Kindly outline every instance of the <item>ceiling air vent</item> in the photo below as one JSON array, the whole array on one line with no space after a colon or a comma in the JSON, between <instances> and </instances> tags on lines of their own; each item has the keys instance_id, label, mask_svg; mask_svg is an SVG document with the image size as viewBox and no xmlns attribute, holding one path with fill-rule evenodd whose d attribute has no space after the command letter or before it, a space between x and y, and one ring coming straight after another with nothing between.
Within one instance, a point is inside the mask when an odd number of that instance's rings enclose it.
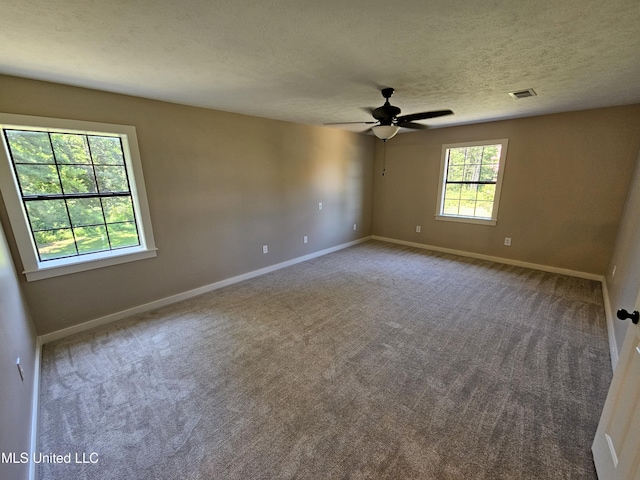
<instances>
[{"instance_id":1,"label":"ceiling air vent","mask_svg":"<svg viewBox=\"0 0 640 480\"><path fill-rule=\"evenodd\" d=\"M535 96L537 95L535 91L531 88L530 89L522 90L511 92L509 92L509 95L513 97L515 99L520 99Z\"/></svg>"}]
</instances>

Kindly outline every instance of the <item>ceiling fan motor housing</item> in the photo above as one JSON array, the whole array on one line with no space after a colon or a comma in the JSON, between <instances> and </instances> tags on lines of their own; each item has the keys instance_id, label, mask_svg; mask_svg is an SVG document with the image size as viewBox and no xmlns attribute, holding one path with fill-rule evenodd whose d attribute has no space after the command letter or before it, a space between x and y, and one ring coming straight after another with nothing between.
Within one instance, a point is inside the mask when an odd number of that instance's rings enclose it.
<instances>
[{"instance_id":1,"label":"ceiling fan motor housing","mask_svg":"<svg viewBox=\"0 0 640 480\"><path fill-rule=\"evenodd\" d=\"M385 88L380 91L386 100L383 106L377 108L372 111L372 115L375 119L379 121L381 125L392 125L396 117L401 113L401 109L397 107L390 104L389 99L394 92L394 88Z\"/></svg>"},{"instance_id":2,"label":"ceiling fan motor housing","mask_svg":"<svg viewBox=\"0 0 640 480\"><path fill-rule=\"evenodd\" d=\"M373 117L377 120L383 125L391 125L396 116L401 112L400 108L387 104L386 104L381 107L374 109L372 113Z\"/></svg>"}]
</instances>

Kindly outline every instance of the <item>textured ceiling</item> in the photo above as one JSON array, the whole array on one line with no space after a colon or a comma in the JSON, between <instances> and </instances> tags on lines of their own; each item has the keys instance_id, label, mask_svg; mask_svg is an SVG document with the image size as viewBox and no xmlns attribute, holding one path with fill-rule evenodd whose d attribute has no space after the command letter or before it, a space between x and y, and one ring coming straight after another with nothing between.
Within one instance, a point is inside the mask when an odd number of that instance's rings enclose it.
<instances>
[{"instance_id":1,"label":"textured ceiling","mask_svg":"<svg viewBox=\"0 0 640 480\"><path fill-rule=\"evenodd\" d=\"M363 107L378 107L384 102L378 88L390 85L397 90L391 101L406 114L427 110L452 109L456 115L421 122L434 127L640 102L640 0L488 0L481 2L474 0L325 0L317 2L258 0L239 1L185 0L2 0L0 15L0 73L93 88L185 104L309 124L372 120ZM507 92L534 87L539 96L518 100L511 99ZM367 127L353 124L344 128L361 131Z\"/></svg>"}]
</instances>

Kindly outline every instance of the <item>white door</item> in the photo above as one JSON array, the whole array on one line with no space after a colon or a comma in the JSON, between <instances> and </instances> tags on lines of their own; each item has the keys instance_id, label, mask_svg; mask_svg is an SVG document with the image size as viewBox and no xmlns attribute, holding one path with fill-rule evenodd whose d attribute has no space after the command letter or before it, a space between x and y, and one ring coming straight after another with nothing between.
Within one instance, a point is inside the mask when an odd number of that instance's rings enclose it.
<instances>
[{"instance_id":1,"label":"white door","mask_svg":"<svg viewBox=\"0 0 640 480\"><path fill-rule=\"evenodd\" d=\"M623 346L608 394L592 448L595 466L600 480L640 480L640 323L634 324L629 320L624 320L630 323ZM635 305L636 312L640 310L640 294Z\"/></svg>"}]
</instances>

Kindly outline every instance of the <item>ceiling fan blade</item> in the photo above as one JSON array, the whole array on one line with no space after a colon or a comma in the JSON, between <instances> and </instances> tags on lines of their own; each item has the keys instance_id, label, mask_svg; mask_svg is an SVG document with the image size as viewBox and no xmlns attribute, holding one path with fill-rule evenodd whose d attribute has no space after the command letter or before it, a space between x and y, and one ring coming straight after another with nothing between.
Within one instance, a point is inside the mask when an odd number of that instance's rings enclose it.
<instances>
[{"instance_id":1,"label":"ceiling fan blade","mask_svg":"<svg viewBox=\"0 0 640 480\"><path fill-rule=\"evenodd\" d=\"M379 122L373 121L361 121L359 122L341 122L325 123L322 125L339 125L358 124L374 124Z\"/></svg>"},{"instance_id":2,"label":"ceiling fan blade","mask_svg":"<svg viewBox=\"0 0 640 480\"><path fill-rule=\"evenodd\" d=\"M402 123L398 123L398 127L399 126L403 128L414 129L418 130L421 129L426 129L429 127L426 125L413 122L404 122Z\"/></svg>"},{"instance_id":3,"label":"ceiling fan blade","mask_svg":"<svg viewBox=\"0 0 640 480\"><path fill-rule=\"evenodd\" d=\"M404 124L402 123L412 122L416 120L420 120L439 117L453 114L452 110L440 110L438 111L434 111L424 112L406 115L401 116L397 118L398 124Z\"/></svg>"}]
</instances>

